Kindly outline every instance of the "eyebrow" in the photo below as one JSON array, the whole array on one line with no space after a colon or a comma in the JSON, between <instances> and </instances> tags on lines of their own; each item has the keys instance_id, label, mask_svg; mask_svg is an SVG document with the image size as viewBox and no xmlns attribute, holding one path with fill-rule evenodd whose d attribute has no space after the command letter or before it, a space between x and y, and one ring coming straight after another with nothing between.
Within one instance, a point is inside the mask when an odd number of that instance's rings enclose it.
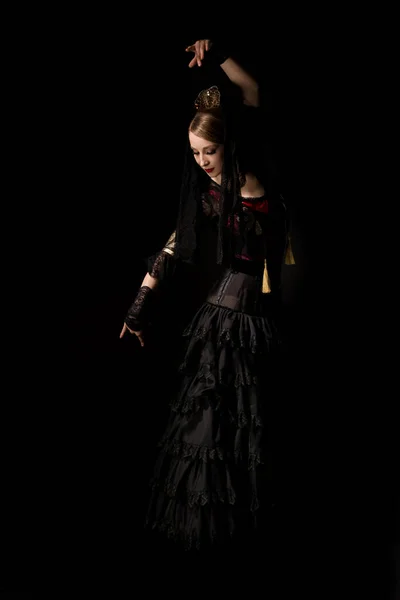
<instances>
[{"instance_id":1,"label":"eyebrow","mask_svg":"<svg viewBox=\"0 0 400 600\"><path fill-rule=\"evenodd\" d=\"M214 144L210 145L203 147L203 150L206 150L210 148L218 146L218 144ZM192 151L193 150L197 150L197 149L191 146Z\"/></svg>"}]
</instances>

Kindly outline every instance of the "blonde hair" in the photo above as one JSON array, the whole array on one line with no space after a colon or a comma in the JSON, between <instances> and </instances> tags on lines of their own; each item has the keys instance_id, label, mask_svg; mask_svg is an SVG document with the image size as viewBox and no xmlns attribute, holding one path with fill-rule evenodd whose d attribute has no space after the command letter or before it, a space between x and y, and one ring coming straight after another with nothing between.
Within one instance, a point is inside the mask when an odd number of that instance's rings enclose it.
<instances>
[{"instance_id":1,"label":"blonde hair","mask_svg":"<svg viewBox=\"0 0 400 600\"><path fill-rule=\"evenodd\" d=\"M221 113L219 109L209 109L202 111L201 110L196 113L189 126L189 132L208 141L219 144L224 144L224 126Z\"/></svg>"}]
</instances>

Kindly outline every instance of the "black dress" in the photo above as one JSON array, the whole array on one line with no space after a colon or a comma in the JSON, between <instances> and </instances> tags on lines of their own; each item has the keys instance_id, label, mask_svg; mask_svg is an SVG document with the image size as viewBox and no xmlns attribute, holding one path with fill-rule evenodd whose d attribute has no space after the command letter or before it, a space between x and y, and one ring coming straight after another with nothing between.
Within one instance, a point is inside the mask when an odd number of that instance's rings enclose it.
<instances>
[{"instance_id":1,"label":"black dress","mask_svg":"<svg viewBox=\"0 0 400 600\"><path fill-rule=\"evenodd\" d=\"M179 371L179 386L171 402L171 412L160 446L151 484L151 495L147 517L147 526L167 533L169 537L182 542L185 548L207 548L210 544L229 541L234 534L257 527L274 502L272 486L270 428L271 401L276 401L277 367L282 348L282 333L279 323L279 296L280 274L287 241L285 208L280 199L272 200L265 197L242 199L245 223L245 244L236 255L233 268L218 267L212 259L218 220L219 186L212 182L202 201L202 219L198 226L199 247L205 250L198 258L198 279L202 286L211 284L200 307L184 331L184 350ZM165 247L156 257L149 270L155 276L167 272L166 263L173 260L173 235ZM265 259L268 273L268 293L263 293L263 278L265 286Z\"/></svg>"}]
</instances>

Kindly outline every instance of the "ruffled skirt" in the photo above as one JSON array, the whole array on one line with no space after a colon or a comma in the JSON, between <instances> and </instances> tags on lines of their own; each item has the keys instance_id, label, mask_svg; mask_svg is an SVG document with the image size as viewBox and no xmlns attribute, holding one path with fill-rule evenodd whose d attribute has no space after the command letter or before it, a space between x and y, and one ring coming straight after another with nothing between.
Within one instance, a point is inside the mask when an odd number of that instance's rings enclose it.
<instances>
[{"instance_id":1,"label":"ruffled skirt","mask_svg":"<svg viewBox=\"0 0 400 600\"><path fill-rule=\"evenodd\" d=\"M182 542L186 548L204 548L215 542L226 542L236 533L257 527L258 516L269 510L273 502L271 454L268 431L270 427L269 414L276 387L281 341L272 306L261 292L261 277L228 270L214 288L185 331L185 349L180 370L180 386L171 403L171 411L168 423L162 438L151 484L152 488L146 523L151 527L165 532L169 537Z\"/></svg>"}]
</instances>

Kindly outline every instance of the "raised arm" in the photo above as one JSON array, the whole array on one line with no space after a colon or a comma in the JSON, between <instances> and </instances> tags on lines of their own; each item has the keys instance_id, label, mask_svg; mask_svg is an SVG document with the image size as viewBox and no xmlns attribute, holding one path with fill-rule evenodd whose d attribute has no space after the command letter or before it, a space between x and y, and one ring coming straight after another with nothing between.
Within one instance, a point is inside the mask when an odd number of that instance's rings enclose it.
<instances>
[{"instance_id":1,"label":"raised arm","mask_svg":"<svg viewBox=\"0 0 400 600\"><path fill-rule=\"evenodd\" d=\"M232 83L240 88L242 95L244 104L255 107L259 107L259 87L257 81L234 59L221 48L218 44L206 39L202 39L187 47L185 51L194 53L194 57L190 61L188 66L192 68L196 66L201 67L203 62L207 57L207 53L218 63Z\"/></svg>"}]
</instances>

